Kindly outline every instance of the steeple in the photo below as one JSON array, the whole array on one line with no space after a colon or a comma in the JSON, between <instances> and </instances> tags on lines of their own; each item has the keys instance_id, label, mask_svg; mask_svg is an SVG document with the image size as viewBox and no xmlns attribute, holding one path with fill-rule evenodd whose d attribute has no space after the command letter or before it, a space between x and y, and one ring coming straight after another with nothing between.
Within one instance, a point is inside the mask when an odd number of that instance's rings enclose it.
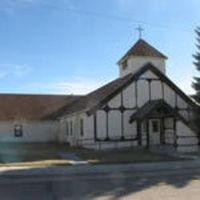
<instances>
[{"instance_id":1,"label":"steeple","mask_svg":"<svg viewBox=\"0 0 200 200\"><path fill-rule=\"evenodd\" d=\"M165 55L160 52L155 48L149 44L144 40L143 39L139 39L127 52L118 62L118 64L120 68L120 76L123 76L129 73L133 73L139 69L141 67L147 63L151 63L156 67L162 72L165 73L165 61L167 58Z\"/></svg>"}]
</instances>

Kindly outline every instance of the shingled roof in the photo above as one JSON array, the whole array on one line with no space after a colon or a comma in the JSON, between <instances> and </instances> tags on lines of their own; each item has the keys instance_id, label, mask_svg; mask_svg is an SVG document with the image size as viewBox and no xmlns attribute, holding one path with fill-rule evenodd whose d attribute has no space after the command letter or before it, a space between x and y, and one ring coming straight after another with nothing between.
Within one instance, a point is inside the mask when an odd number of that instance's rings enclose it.
<instances>
[{"instance_id":1,"label":"shingled roof","mask_svg":"<svg viewBox=\"0 0 200 200\"><path fill-rule=\"evenodd\" d=\"M125 59L130 56L136 56L153 57L157 57L165 59L167 59L167 57L152 46L148 43L142 39L139 39L128 51L118 62L119 63Z\"/></svg>"},{"instance_id":2,"label":"shingled roof","mask_svg":"<svg viewBox=\"0 0 200 200\"><path fill-rule=\"evenodd\" d=\"M106 103L112 98L119 92L133 81L138 79L140 75L149 70L156 74L157 76L161 78L161 80L167 84L173 89L187 102L192 106L197 106L193 100L184 93L169 79L161 72L155 67L152 64L148 63L140 69L135 73L134 74L130 74L124 77L116 79L113 81L94 91L85 96L82 97L74 101L70 104L68 104L64 106L54 113L50 114L52 115L47 116L47 118L52 119L62 117L62 116L78 112L85 112L89 115L91 114Z\"/></svg>"},{"instance_id":3,"label":"shingled roof","mask_svg":"<svg viewBox=\"0 0 200 200\"><path fill-rule=\"evenodd\" d=\"M66 105L60 109L56 112L51 115L47 116L48 119L60 117L64 115L70 114L81 111L85 110L87 111L92 108L96 106L111 94L115 91L122 87L132 75L130 74L126 76L125 77L116 79L113 81L94 91L85 96L84 96L77 100L72 102L71 104Z\"/></svg>"},{"instance_id":4,"label":"shingled roof","mask_svg":"<svg viewBox=\"0 0 200 200\"><path fill-rule=\"evenodd\" d=\"M144 118L153 117L162 117L166 115L167 116L174 116L178 115L178 112L174 109L168 104L163 100L162 99L158 99L156 100L151 100L145 103L142 107L137 110L137 112L133 113L133 114L130 118L130 123L138 119L139 120L143 120ZM154 113L153 112L154 111L158 111ZM152 113L154 114L153 115L152 117Z\"/></svg>"},{"instance_id":5,"label":"shingled roof","mask_svg":"<svg viewBox=\"0 0 200 200\"><path fill-rule=\"evenodd\" d=\"M42 120L45 116L50 114L56 111L65 105L69 104L70 103L78 98L80 98L80 96L66 95L45 95L13 94L0 94L0 120Z\"/></svg>"}]
</instances>

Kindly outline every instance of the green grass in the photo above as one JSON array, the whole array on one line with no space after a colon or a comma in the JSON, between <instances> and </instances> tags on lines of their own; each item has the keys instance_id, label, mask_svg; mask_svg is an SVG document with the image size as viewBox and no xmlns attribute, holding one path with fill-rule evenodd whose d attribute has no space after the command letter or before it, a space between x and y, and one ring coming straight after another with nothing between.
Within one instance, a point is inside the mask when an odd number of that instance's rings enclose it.
<instances>
[{"instance_id":1,"label":"green grass","mask_svg":"<svg viewBox=\"0 0 200 200\"><path fill-rule=\"evenodd\" d=\"M76 148L70 147L66 145L48 144L25 144L7 143L9 144L2 143L0 146L0 166L6 167L13 166L41 167L58 166L64 166L71 165L71 160L66 160L61 157L61 153L74 153L84 160L85 160L92 164L115 163L136 163L145 162L166 161L172 161L177 159L167 156L159 155L155 153L152 153L146 150L133 149L115 150L98 151L85 149L81 148Z\"/></svg>"},{"instance_id":2,"label":"green grass","mask_svg":"<svg viewBox=\"0 0 200 200\"><path fill-rule=\"evenodd\" d=\"M146 150L132 149L124 149L126 150L106 151L83 151L78 154L84 159L90 161L90 163L100 164L107 163L135 163L146 162L165 161L172 161L177 160L177 159L173 157L165 156L150 152Z\"/></svg>"}]
</instances>

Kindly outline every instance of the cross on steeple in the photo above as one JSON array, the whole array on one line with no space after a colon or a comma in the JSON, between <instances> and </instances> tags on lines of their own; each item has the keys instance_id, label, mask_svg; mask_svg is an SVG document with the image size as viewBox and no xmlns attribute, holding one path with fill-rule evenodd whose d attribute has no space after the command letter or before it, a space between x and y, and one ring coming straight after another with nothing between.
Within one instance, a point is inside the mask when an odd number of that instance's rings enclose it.
<instances>
[{"instance_id":1,"label":"cross on steeple","mask_svg":"<svg viewBox=\"0 0 200 200\"><path fill-rule=\"evenodd\" d=\"M139 39L143 38L142 37L142 33L144 30L140 25L135 29L138 31L139 35Z\"/></svg>"}]
</instances>

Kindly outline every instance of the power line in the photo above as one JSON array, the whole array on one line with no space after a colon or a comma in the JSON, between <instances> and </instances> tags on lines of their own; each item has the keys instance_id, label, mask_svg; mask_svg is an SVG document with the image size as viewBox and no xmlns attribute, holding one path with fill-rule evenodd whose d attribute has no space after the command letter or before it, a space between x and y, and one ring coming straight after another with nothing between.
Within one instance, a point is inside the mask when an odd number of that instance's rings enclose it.
<instances>
[{"instance_id":1,"label":"power line","mask_svg":"<svg viewBox=\"0 0 200 200\"><path fill-rule=\"evenodd\" d=\"M175 27L169 26L165 24L159 24L151 23L144 21L136 19L123 17L122 16L112 15L109 14L96 12L92 11L77 9L69 7L62 7L62 8L55 5L49 4L43 4L43 6L47 6L49 8L54 10L61 11L61 10L77 14L82 15L96 17L101 18L118 21L122 21L137 24L137 25L140 24L147 26L149 26L162 29L173 30L187 32L193 32L194 27L188 28L182 27Z\"/></svg>"}]
</instances>

